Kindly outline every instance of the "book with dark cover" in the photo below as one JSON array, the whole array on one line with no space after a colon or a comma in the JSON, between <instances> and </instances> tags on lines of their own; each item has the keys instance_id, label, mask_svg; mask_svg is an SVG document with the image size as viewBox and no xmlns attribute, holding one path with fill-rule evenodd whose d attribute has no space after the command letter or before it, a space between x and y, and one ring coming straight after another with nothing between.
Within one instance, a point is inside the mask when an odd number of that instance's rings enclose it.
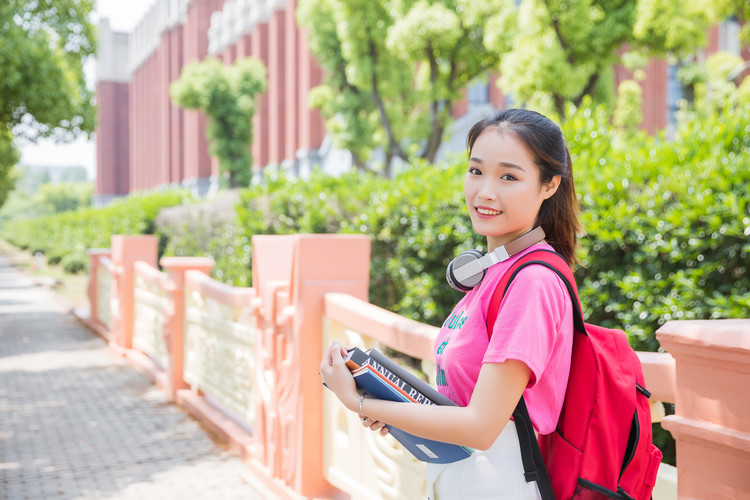
<instances>
[{"instance_id":1,"label":"book with dark cover","mask_svg":"<svg viewBox=\"0 0 750 500\"><path fill-rule=\"evenodd\" d=\"M428 384L375 349L365 351L355 347L350 349L346 362L354 377L358 389L368 397L399 402L409 402L423 404L455 406L457 405ZM471 449L457 445L421 438L391 426L387 426L390 434L420 461L432 463L451 463L468 457L473 453Z\"/></svg>"}]
</instances>

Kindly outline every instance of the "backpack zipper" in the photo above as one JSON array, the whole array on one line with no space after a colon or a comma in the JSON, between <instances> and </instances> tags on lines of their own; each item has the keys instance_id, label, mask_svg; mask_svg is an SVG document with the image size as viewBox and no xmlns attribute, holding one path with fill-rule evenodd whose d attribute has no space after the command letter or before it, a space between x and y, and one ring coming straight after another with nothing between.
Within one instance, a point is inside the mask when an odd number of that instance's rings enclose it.
<instances>
[{"instance_id":1,"label":"backpack zipper","mask_svg":"<svg viewBox=\"0 0 750 500\"><path fill-rule=\"evenodd\" d=\"M636 381L636 388L638 391L639 392L644 395L648 398L651 398L651 393L644 387L638 383Z\"/></svg>"},{"instance_id":2,"label":"backpack zipper","mask_svg":"<svg viewBox=\"0 0 750 500\"><path fill-rule=\"evenodd\" d=\"M633 423L632 423L628 441L628 445L619 476L620 478L633 459L637 449L640 433L640 427L637 410L637 407L634 412Z\"/></svg>"}]
</instances>

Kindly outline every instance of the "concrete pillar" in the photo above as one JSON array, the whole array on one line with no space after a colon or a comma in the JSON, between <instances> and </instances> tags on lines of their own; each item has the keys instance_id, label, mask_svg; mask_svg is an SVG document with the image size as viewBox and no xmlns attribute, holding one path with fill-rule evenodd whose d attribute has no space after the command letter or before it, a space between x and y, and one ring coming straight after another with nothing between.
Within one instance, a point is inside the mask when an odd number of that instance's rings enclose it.
<instances>
[{"instance_id":1,"label":"concrete pillar","mask_svg":"<svg viewBox=\"0 0 750 500\"><path fill-rule=\"evenodd\" d=\"M168 182L179 185L184 179L184 114L182 108L174 104L169 96L170 130L169 144L170 150L170 160ZM181 25L176 25L169 32L170 42L169 85L179 79L183 65L183 34Z\"/></svg>"},{"instance_id":2,"label":"concrete pillar","mask_svg":"<svg viewBox=\"0 0 750 500\"><path fill-rule=\"evenodd\" d=\"M284 11L285 34L284 32L285 68L283 100L285 104L284 135L284 146L283 161L292 164L296 164L296 153L299 147L298 125L303 115L307 115L307 110L300 108L298 89L300 85L301 70L300 66L301 56L298 45L299 31L296 21L297 0L288 0Z\"/></svg>"},{"instance_id":3,"label":"concrete pillar","mask_svg":"<svg viewBox=\"0 0 750 500\"><path fill-rule=\"evenodd\" d=\"M120 235L111 236L112 261L116 269L115 284L112 300L116 302L117 307L113 307L113 320L114 340L117 345L126 349L132 349L134 318L134 265L136 261L143 261L156 268L157 249L158 239L153 235L126 236Z\"/></svg>"},{"instance_id":4,"label":"concrete pillar","mask_svg":"<svg viewBox=\"0 0 750 500\"><path fill-rule=\"evenodd\" d=\"M267 70L268 86L267 90L259 97L258 108L253 119L253 126L254 138L252 147L253 163L253 167L265 167L269 162L269 134L270 120L269 97L270 88L269 61L268 23L262 22L256 25L251 35L251 55L256 58L262 61Z\"/></svg>"},{"instance_id":5,"label":"concrete pillar","mask_svg":"<svg viewBox=\"0 0 750 500\"><path fill-rule=\"evenodd\" d=\"M657 331L657 338L663 348L673 355L676 365L676 380L675 415L665 417L661 425L671 432L676 440L678 483L678 498L738 499L750 497L750 401L747 391L750 386L750 319L727 320L670 321Z\"/></svg>"},{"instance_id":6,"label":"concrete pillar","mask_svg":"<svg viewBox=\"0 0 750 500\"><path fill-rule=\"evenodd\" d=\"M268 23L268 83L269 121L268 125L269 133L269 164L279 165L283 160L285 145L284 138L285 128L284 121L286 116L284 99L285 83L285 53L284 49L285 37L285 25L284 12L277 10L272 13Z\"/></svg>"},{"instance_id":7,"label":"concrete pillar","mask_svg":"<svg viewBox=\"0 0 750 500\"><path fill-rule=\"evenodd\" d=\"M261 299L260 324L262 339L258 346L262 364L258 365L259 383L265 385L258 393L277 395L259 402L255 407L264 412L258 416L259 427L258 432L267 467L273 475L305 497L324 496L334 491L323 476L322 408L323 388L317 375L322 354L322 320L325 294L332 292L346 293L365 300L368 296L370 242L368 237L357 235L295 235L291 236L253 236L253 285ZM270 381L277 387L267 387Z\"/></svg>"}]
</instances>

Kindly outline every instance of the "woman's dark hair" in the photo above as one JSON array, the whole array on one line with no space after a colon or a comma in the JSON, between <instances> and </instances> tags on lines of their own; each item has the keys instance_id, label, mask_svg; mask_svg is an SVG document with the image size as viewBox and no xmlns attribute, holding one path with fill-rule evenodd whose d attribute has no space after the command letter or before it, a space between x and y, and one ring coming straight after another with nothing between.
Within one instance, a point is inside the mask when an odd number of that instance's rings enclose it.
<instances>
[{"instance_id":1,"label":"woman's dark hair","mask_svg":"<svg viewBox=\"0 0 750 500\"><path fill-rule=\"evenodd\" d=\"M493 128L500 132L508 131L513 133L526 145L539 169L541 183L546 184L557 174L562 179L556 193L542 202L536 223L544 229L546 241L572 265L577 261L576 254L577 234L580 229L578 218L579 207L575 192L570 154L560 128L548 118L536 112L524 109L507 108L498 112L493 116L477 122L470 130L467 137L467 147L470 154L477 139L486 129Z\"/></svg>"}]
</instances>

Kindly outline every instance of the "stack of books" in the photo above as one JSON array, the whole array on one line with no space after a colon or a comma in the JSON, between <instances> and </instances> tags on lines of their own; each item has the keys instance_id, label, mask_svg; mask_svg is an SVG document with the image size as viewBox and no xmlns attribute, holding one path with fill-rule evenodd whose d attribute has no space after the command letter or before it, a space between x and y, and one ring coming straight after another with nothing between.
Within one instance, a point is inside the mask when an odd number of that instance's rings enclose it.
<instances>
[{"instance_id":1,"label":"stack of books","mask_svg":"<svg viewBox=\"0 0 750 500\"><path fill-rule=\"evenodd\" d=\"M346 364L354 376L356 385L360 392L371 398L400 402L436 405L456 406L456 404L403 367L373 348L365 351L355 347L348 350ZM450 463L469 457L473 450L462 446L421 438L392 426L387 425L390 434L420 461L432 463Z\"/></svg>"}]
</instances>

